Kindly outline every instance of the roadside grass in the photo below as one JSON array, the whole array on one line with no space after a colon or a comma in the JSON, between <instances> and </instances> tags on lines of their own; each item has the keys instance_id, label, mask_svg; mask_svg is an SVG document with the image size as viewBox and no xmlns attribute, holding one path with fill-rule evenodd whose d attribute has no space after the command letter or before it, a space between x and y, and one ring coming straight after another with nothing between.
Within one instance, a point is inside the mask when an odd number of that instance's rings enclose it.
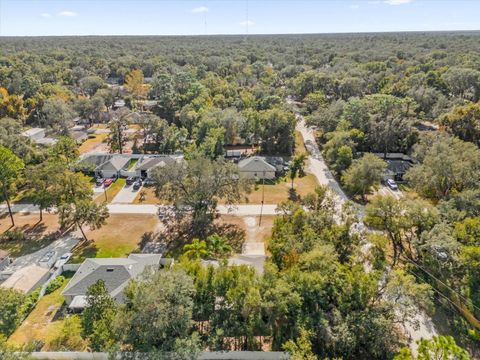
<instances>
[{"instance_id":1,"label":"roadside grass","mask_svg":"<svg viewBox=\"0 0 480 360\"><path fill-rule=\"evenodd\" d=\"M103 143L107 138L109 134L103 133L101 134L94 134L93 133L94 137L86 139L79 147L79 151L81 154L89 152L93 150L99 145Z\"/></svg>"},{"instance_id":2,"label":"roadside grass","mask_svg":"<svg viewBox=\"0 0 480 360\"><path fill-rule=\"evenodd\" d=\"M60 308L64 302L64 298L61 293L68 283L69 279L73 276L73 273L64 273L65 280L61 287L53 292L41 298L36 306L19 327L8 339L8 344L12 345L21 346L31 343L34 341L39 341L44 344L48 342L48 339L56 336L61 330L64 319L58 316Z\"/></svg>"},{"instance_id":3,"label":"roadside grass","mask_svg":"<svg viewBox=\"0 0 480 360\"><path fill-rule=\"evenodd\" d=\"M150 232L155 232L159 226L160 222L156 215L136 214L113 214L107 219L107 223L102 228L94 230L86 229L86 235L91 242L74 250L72 262L79 263L90 257L104 258L107 257L123 257L138 249L138 244L144 234Z\"/></svg>"},{"instance_id":4,"label":"roadside grass","mask_svg":"<svg viewBox=\"0 0 480 360\"><path fill-rule=\"evenodd\" d=\"M254 190L249 194L246 197L241 203L257 204L261 204L262 198L262 193L264 190L264 204L278 204L281 202L288 200L289 195L289 191L291 188L291 183L289 177L282 177L274 183L266 181L264 186L261 182L256 183ZM302 197L310 193L313 193L318 184L314 175L310 174L306 174L304 177L295 179L294 184L294 188L299 196Z\"/></svg>"},{"instance_id":5,"label":"roadside grass","mask_svg":"<svg viewBox=\"0 0 480 360\"><path fill-rule=\"evenodd\" d=\"M21 238L17 240L11 240L0 242L0 248L9 252L12 257L17 257L37 251L49 244L57 238L53 236L59 229L58 216L54 214L43 213L43 222L39 222L39 213L15 213L14 218L16 226L12 228L8 213L2 213L0 216L0 234L4 234L7 230L14 231L19 231L23 234L25 238Z\"/></svg>"},{"instance_id":6,"label":"roadside grass","mask_svg":"<svg viewBox=\"0 0 480 360\"><path fill-rule=\"evenodd\" d=\"M308 152L305 146L302 134L298 131L295 131L295 155L299 155L303 154L307 156L308 156Z\"/></svg>"},{"instance_id":7,"label":"roadside grass","mask_svg":"<svg viewBox=\"0 0 480 360\"><path fill-rule=\"evenodd\" d=\"M123 178L119 178L113 182L106 190L107 198L107 200L105 200L105 194L103 193L99 194L94 200L95 203L102 203L106 201L110 203L113 199L120 191L124 186L127 180Z\"/></svg>"}]
</instances>

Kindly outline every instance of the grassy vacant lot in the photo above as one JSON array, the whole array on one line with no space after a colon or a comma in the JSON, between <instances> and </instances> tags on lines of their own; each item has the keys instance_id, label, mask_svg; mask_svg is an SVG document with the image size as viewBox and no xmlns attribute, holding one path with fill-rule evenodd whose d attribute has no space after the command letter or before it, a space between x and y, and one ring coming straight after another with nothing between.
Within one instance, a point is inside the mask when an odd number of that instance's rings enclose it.
<instances>
[{"instance_id":1,"label":"grassy vacant lot","mask_svg":"<svg viewBox=\"0 0 480 360\"><path fill-rule=\"evenodd\" d=\"M89 138L82 143L79 148L79 151L81 154L93 151L94 149L105 141L108 136L109 135L104 133L102 134L93 134L89 136Z\"/></svg>"},{"instance_id":2,"label":"grassy vacant lot","mask_svg":"<svg viewBox=\"0 0 480 360\"><path fill-rule=\"evenodd\" d=\"M276 204L288 200L289 190L291 187L291 182L289 178L280 178L274 183L265 182L264 197L264 204ZM315 177L311 174L307 174L302 178L296 178L294 182L294 188L297 192L298 195L303 196L313 192L315 188L318 184ZM256 185L254 190L247 197L243 203L260 204L262 199L263 185L260 183Z\"/></svg>"},{"instance_id":3,"label":"grassy vacant lot","mask_svg":"<svg viewBox=\"0 0 480 360\"><path fill-rule=\"evenodd\" d=\"M12 334L8 340L8 344L20 346L30 343L35 340L38 340L48 345L49 340L57 337L62 328L64 320L58 313L61 306L64 302L64 298L61 293L70 279L66 278L63 284L60 288L48 295L44 296L16 331ZM85 349L76 349L80 351Z\"/></svg>"},{"instance_id":4,"label":"grassy vacant lot","mask_svg":"<svg viewBox=\"0 0 480 360\"><path fill-rule=\"evenodd\" d=\"M127 180L123 178L119 178L113 182L106 190L107 196L107 202L111 202L113 199L124 186ZM105 195L102 193L97 196L96 196L94 200L96 203L100 203L105 202Z\"/></svg>"},{"instance_id":5,"label":"grassy vacant lot","mask_svg":"<svg viewBox=\"0 0 480 360\"><path fill-rule=\"evenodd\" d=\"M44 213L42 222L39 222L39 214L21 213L15 213L14 216L16 226L12 229L9 214L3 212L0 216L0 234L2 234L8 230L19 230L26 236L26 240L0 242L0 249L9 251L12 256L16 257L34 252L51 243L54 239L48 235L56 232L59 228L57 215Z\"/></svg>"},{"instance_id":6,"label":"grassy vacant lot","mask_svg":"<svg viewBox=\"0 0 480 360\"><path fill-rule=\"evenodd\" d=\"M138 244L143 234L156 231L160 223L157 215L131 214L112 214L108 219L106 225L99 229L86 231L87 236L91 242L85 246L75 250L72 262L81 262L88 257L97 257L101 258L110 257L122 257L126 256L138 248Z\"/></svg>"}]
</instances>

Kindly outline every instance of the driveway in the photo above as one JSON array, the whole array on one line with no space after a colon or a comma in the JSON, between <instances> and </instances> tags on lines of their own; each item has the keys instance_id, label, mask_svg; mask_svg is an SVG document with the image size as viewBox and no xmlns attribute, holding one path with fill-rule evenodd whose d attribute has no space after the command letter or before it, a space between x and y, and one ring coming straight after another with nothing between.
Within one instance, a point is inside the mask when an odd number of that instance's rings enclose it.
<instances>
[{"instance_id":1,"label":"driveway","mask_svg":"<svg viewBox=\"0 0 480 360\"><path fill-rule=\"evenodd\" d=\"M70 252L76 244L80 241L80 237L73 233L58 239L42 249L30 254L18 257L13 262L8 269L17 270L24 267L28 265L35 264L49 251L53 250L57 252L57 258L66 253Z\"/></svg>"},{"instance_id":2,"label":"driveway","mask_svg":"<svg viewBox=\"0 0 480 360\"><path fill-rule=\"evenodd\" d=\"M137 195L141 190L141 188L135 191L134 192L133 187L131 184L130 186L124 185L124 186L117 194L111 202L111 204L128 204L133 203Z\"/></svg>"}]
</instances>

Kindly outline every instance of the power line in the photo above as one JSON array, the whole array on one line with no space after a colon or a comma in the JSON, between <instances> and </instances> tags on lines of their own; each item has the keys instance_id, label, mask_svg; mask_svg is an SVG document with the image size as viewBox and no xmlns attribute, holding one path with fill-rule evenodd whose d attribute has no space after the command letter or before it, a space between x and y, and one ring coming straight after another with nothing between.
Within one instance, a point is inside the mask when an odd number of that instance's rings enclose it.
<instances>
[{"instance_id":1,"label":"power line","mask_svg":"<svg viewBox=\"0 0 480 360\"><path fill-rule=\"evenodd\" d=\"M419 268L432 278L444 286L461 299L466 303L470 303L471 301L472 300L468 299L445 283L441 280L439 279L424 268L412 260L407 258L403 255L404 260L406 260ZM472 303L471 305L480 312L480 308L476 306L476 305Z\"/></svg>"}]
</instances>

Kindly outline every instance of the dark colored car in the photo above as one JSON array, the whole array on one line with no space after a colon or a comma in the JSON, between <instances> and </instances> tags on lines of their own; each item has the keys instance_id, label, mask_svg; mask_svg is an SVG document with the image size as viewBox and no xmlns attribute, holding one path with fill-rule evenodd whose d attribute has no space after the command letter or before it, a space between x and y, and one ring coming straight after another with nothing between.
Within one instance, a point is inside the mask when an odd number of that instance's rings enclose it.
<instances>
[{"instance_id":1,"label":"dark colored car","mask_svg":"<svg viewBox=\"0 0 480 360\"><path fill-rule=\"evenodd\" d=\"M102 178L96 178L95 182L96 186L100 186L103 185L104 181L104 179Z\"/></svg>"},{"instance_id":2,"label":"dark colored car","mask_svg":"<svg viewBox=\"0 0 480 360\"><path fill-rule=\"evenodd\" d=\"M106 179L103 183L103 184L105 188L110 186L113 182L113 179L109 178L110 179Z\"/></svg>"},{"instance_id":3,"label":"dark colored car","mask_svg":"<svg viewBox=\"0 0 480 360\"><path fill-rule=\"evenodd\" d=\"M128 177L126 180L126 185L129 186L133 184L137 179L136 177Z\"/></svg>"},{"instance_id":4,"label":"dark colored car","mask_svg":"<svg viewBox=\"0 0 480 360\"><path fill-rule=\"evenodd\" d=\"M135 191L139 190L142 185L142 181L140 179L136 181L135 181L133 185L133 190Z\"/></svg>"}]
</instances>

